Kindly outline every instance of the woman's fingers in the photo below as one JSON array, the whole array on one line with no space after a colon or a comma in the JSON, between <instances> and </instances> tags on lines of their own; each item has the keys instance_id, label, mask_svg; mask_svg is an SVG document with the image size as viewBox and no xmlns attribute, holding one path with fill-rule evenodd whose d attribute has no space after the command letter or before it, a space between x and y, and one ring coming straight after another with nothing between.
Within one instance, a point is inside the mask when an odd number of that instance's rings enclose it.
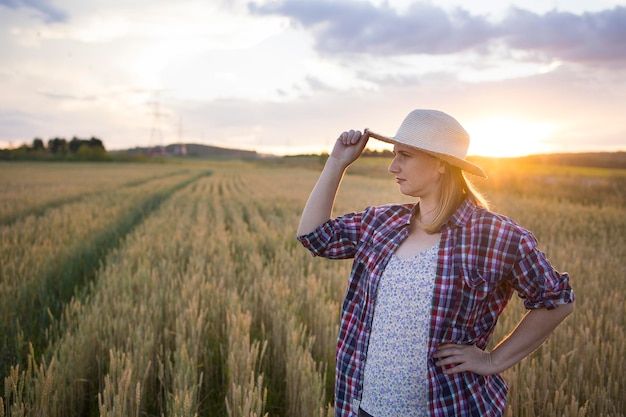
<instances>
[{"instance_id":1,"label":"woman's fingers","mask_svg":"<svg viewBox=\"0 0 626 417\"><path fill-rule=\"evenodd\" d=\"M436 365L446 368L442 371L447 374L469 371L482 375L488 375L494 373L491 361L490 353L484 351L473 345L445 344L438 347L433 357L437 359Z\"/></svg>"},{"instance_id":2,"label":"woman's fingers","mask_svg":"<svg viewBox=\"0 0 626 417\"><path fill-rule=\"evenodd\" d=\"M360 157L367 143L369 136L367 133L362 133L358 130L349 130L351 131L346 131L340 134L330 155L331 156L342 162L347 166Z\"/></svg>"},{"instance_id":3,"label":"woman's fingers","mask_svg":"<svg viewBox=\"0 0 626 417\"><path fill-rule=\"evenodd\" d=\"M361 131L357 130L351 130L343 132L340 136L339 139L343 144L348 146L357 144L363 135L362 135Z\"/></svg>"}]
</instances>

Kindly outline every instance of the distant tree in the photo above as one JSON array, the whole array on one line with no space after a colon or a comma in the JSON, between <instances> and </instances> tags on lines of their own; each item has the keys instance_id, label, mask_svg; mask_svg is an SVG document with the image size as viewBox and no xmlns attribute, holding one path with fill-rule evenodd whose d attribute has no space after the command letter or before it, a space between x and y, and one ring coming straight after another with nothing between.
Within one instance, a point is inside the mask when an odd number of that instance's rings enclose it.
<instances>
[{"instance_id":1,"label":"distant tree","mask_svg":"<svg viewBox=\"0 0 626 417\"><path fill-rule=\"evenodd\" d=\"M39 138L35 138L33 141L32 146L32 150L36 152L45 150L45 146L43 140Z\"/></svg>"},{"instance_id":2,"label":"distant tree","mask_svg":"<svg viewBox=\"0 0 626 417\"><path fill-rule=\"evenodd\" d=\"M82 140L75 136L72 139L69 143L69 150L72 154L76 154L81 146L82 144Z\"/></svg>"},{"instance_id":3,"label":"distant tree","mask_svg":"<svg viewBox=\"0 0 626 417\"><path fill-rule=\"evenodd\" d=\"M72 154L77 154L81 148L81 147L85 147L99 151L106 152L103 142L99 139L95 137L91 137L90 139L81 139L77 137L73 137L68 146L69 150Z\"/></svg>"},{"instance_id":4,"label":"distant tree","mask_svg":"<svg viewBox=\"0 0 626 417\"><path fill-rule=\"evenodd\" d=\"M104 150L105 150L103 142L99 139L95 137L91 137L88 142L88 146L92 148L98 148Z\"/></svg>"},{"instance_id":5,"label":"distant tree","mask_svg":"<svg viewBox=\"0 0 626 417\"><path fill-rule=\"evenodd\" d=\"M48 148L50 152L56 155L61 154L66 154L68 150L68 146L67 142L64 138L60 138L56 137L54 138L49 140L48 143Z\"/></svg>"},{"instance_id":6,"label":"distant tree","mask_svg":"<svg viewBox=\"0 0 626 417\"><path fill-rule=\"evenodd\" d=\"M111 156L105 151L104 147L92 146L87 142L83 143L76 154L76 156L79 160L102 161L111 160Z\"/></svg>"},{"instance_id":7,"label":"distant tree","mask_svg":"<svg viewBox=\"0 0 626 417\"><path fill-rule=\"evenodd\" d=\"M84 139L74 136L69 143L63 138L55 137L48 140L47 153L45 144L43 140L39 138L33 139L32 145L24 144L18 148L12 149L0 149L0 160L48 160L52 159L71 160L111 161L112 157L105 149L103 141L93 136L88 139Z\"/></svg>"}]
</instances>

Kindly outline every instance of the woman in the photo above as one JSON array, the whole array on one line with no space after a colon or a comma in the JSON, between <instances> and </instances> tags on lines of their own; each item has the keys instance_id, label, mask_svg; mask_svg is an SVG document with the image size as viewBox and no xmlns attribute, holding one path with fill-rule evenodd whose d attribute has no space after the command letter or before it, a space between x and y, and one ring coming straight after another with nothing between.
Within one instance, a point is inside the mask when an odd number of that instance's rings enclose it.
<instances>
[{"instance_id":1,"label":"woman","mask_svg":"<svg viewBox=\"0 0 626 417\"><path fill-rule=\"evenodd\" d=\"M537 241L531 233L508 218L488 211L485 201L471 185L464 172L486 177L481 168L465 159L470 137L455 119L443 112L432 110L414 110L404 120L394 137L351 130L340 135L306 204L298 230L298 239L313 255L336 259L354 258L349 284L343 304L336 359L335 416L501 416L504 410L508 388L499 373L514 365L539 347L559 323L572 312L574 298L568 275L557 272L537 246ZM359 213L350 213L330 219L335 197L346 168L361 155L369 137L393 143L395 156L388 170L394 175L402 193L418 199L416 203L369 207ZM485 350L492 335L497 319L515 290L522 297L528 310L514 331L489 352Z\"/></svg>"}]
</instances>

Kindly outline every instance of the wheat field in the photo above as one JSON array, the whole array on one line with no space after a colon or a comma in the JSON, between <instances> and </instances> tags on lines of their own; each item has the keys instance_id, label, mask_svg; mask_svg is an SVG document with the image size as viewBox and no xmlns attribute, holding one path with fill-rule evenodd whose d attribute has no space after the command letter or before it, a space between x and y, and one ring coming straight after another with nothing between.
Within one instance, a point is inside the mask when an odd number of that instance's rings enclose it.
<instances>
[{"instance_id":1,"label":"wheat field","mask_svg":"<svg viewBox=\"0 0 626 417\"><path fill-rule=\"evenodd\" d=\"M276 162L200 161L157 164L92 164L0 163L0 384L0 416L131 416L299 416L332 416L335 344L340 310L351 263L313 258L295 241L295 231L304 204L321 168L321 159L294 159ZM570 273L577 298L576 310L537 352L503 374L510 387L507 417L564 416L626 416L626 174L622 171L532 167L495 163L487 168L492 179L478 183L498 210L534 231L556 268ZM352 166L337 199L336 214L377 204L403 200L379 157ZM515 298L497 325L495 342L511 331L524 309Z\"/></svg>"}]
</instances>

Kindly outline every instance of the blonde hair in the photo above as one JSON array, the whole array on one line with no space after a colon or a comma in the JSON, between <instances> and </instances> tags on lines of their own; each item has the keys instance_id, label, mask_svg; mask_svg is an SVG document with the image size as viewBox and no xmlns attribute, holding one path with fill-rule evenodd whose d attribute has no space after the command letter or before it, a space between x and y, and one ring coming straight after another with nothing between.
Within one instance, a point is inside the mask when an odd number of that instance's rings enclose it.
<instances>
[{"instance_id":1,"label":"blonde hair","mask_svg":"<svg viewBox=\"0 0 626 417\"><path fill-rule=\"evenodd\" d=\"M463 202L465 198L469 198L477 205L489 209L489 203L467 176L460 168L453 166L446 162L444 174L442 174L440 189L440 199L433 218L430 222L426 223L418 222L418 225L424 229L428 234L438 233L443 225L445 224Z\"/></svg>"}]
</instances>

